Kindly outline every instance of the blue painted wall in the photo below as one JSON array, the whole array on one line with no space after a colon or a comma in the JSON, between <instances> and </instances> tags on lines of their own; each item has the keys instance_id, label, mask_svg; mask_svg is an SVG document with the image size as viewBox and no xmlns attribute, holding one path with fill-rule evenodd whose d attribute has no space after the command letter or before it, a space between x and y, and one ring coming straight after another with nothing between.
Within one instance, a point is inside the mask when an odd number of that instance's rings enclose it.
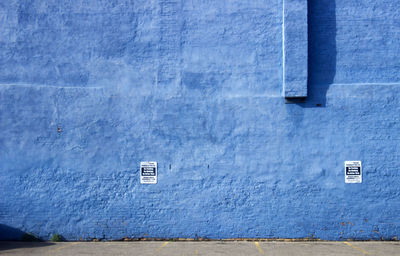
<instances>
[{"instance_id":1,"label":"blue painted wall","mask_svg":"<svg viewBox=\"0 0 400 256\"><path fill-rule=\"evenodd\" d=\"M124 237L185 237L230 238L235 237L348 239L392 239L400 235L400 142L400 26L400 0L308 0L308 100L304 103L286 104L282 96L282 0L222 1L195 0L109 1L4 0L0 4L0 239L16 239L24 232L31 232L46 240L56 232L71 240L96 238L117 239ZM139 184L139 161L157 161L159 166L158 185ZM344 163L348 160L361 160L363 165L363 184L344 184Z\"/></svg>"}]
</instances>

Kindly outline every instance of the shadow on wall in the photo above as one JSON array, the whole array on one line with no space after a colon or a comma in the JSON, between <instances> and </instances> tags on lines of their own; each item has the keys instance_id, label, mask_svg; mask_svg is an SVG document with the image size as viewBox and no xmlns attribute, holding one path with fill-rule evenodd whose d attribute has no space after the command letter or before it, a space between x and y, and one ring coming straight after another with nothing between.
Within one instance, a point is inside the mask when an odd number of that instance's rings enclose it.
<instances>
[{"instance_id":1,"label":"shadow on wall","mask_svg":"<svg viewBox=\"0 0 400 256\"><path fill-rule=\"evenodd\" d=\"M305 103L299 104L303 107L325 107L326 103L326 95L330 85L334 82L336 71L336 57L337 53L336 46L336 7L335 0L309 0L308 3L308 97Z\"/></svg>"},{"instance_id":2,"label":"shadow on wall","mask_svg":"<svg viewBox=\"0 0 400 256\"><path fill-rule=\"evenodd\" d=\"M23 240L23 237L27 235L27 233L15 228L2 224L0 224L0 247L0 251L11 250L11 249L22 248L29 248L38 247L49 246L54 245L54 243L44 242L28 242L27 244L27 241L23 242L13 243L5 242L1 242L2 241L19 241Z\"/></svg>"},{"instance_id":3,"label":"shadow on wall","mask_svg":"<svg viewBox=\"0 0 400 256\"><path fill-rule=\"evenodd\" d=\"M0 224L0 241L20 241L22 238L26 233L18 229L10 227L6 225L2 224Z\"/></svg>"}]
</instances>

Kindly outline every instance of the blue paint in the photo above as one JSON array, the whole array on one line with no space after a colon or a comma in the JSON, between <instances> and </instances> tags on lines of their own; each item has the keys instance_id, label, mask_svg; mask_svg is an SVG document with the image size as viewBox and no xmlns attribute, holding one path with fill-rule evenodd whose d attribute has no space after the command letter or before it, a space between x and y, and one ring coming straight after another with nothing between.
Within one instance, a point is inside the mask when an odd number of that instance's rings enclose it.
<instances>
[{"instance_id":1,"label":"blue paint","mask_svg":"<svg viewBox=\"0 0 400 256\"><path fill-rule=\"evenodd\" d=\"M283 0L283 70L283 95L287 98L303 98L307 97L308 70L308 11L307 0Z\"/></svg>"},{"instance_id":2,"label":"blue paint","mask_svg":"<svg viewBox=\"0 0 400 256\"><path fill-rule=\"evenodd\" d=\"M235 237L348 239L391 239L399 236L399 162L400 58L398 19L400 2L395 0L381 1L308 0L308 15L308 98L306 103L286 104L282 98L282 1L261 0L249 1L97 1L89 3L77 0L65 2L47 0L15 1L0 2L0 203L0 239L13 239L27 231L46 239L56 232L71 240L96 238L117 239L124 237L189 237L228 238ZM140 185L139 180L139 161L157 161L159 176L157 185ZM345 160L361 160L363 165L363 184L344 184L344 164Z\"/></svg>"}]
</instances>

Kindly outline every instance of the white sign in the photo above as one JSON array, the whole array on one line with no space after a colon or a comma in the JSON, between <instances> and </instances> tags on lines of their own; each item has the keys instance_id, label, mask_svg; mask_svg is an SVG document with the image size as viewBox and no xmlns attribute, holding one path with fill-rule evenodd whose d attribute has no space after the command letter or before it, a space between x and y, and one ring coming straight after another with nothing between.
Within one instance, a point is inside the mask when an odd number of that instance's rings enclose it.
<instances>
[{"instance_id":1,"label":"white sign","mask_svg":"<svg viewBox=\"0 0 400 256\"><path fill-rule=\"evenodd\" d=\"M345 161L345 183L362 183L362 170L361 161Z\"/></svg>"},{"instance_id":2,"label":"white sign","mask_svg":"<svg viewBox=\"0 0 400 256\"><path fill-rule=\"evenodd\" d=\"M157 162L140 162L140 183L143 184L156 184L157 182Z\"/></svg>"}]
</instances>

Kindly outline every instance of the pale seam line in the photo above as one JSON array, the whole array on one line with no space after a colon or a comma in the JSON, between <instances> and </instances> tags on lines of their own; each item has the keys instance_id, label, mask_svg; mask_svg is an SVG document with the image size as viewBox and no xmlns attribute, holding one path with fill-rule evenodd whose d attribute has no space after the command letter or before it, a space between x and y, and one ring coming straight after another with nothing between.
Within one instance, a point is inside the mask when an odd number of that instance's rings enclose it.
<instances>
[{"instance_id":1,"label":"pale seam line","mask_svg":"<svg viewBox=\"0 0 400 256\"><path fill-rule=\"evenodd\" d=\"M366 255L370 255L370 253L361 248L351 244L352 243L346 242L342 242L345 244L355 249L360 251L361 252Z\"/></svg>"},{"instance_id":2,"label":"pale seam line","mask_svg":"<svg viewBox=\"0 0 400 256\"><path fill-rule=\"evenodd\" d=\"M170 242L164 242L163 245L162 245L156 250L159 251L169 243Z\"/></svg>"},{"instance_id":3,"label":"pale seam line","mask_svg":"<svg viewBox=\"0 0 400 256\"><path fill-rule=\"evenodd\" d=\"M260 247L259 242L255 242L255 244L260 254L264 254L264 250Z\"/></svg>"},{"instance_id":4,"label":"pale seam line","mask_svg":"<svg viewBox=\"0 0 400 256\"><path fill-rule=\"evenodd\" d=\"M72 246L73 245L80 243L78 242L72 242L74 243L70 243L64 246L59 247L49 251L50 252L55 252L61 249Z\"/></svg>"}]
</instances>

